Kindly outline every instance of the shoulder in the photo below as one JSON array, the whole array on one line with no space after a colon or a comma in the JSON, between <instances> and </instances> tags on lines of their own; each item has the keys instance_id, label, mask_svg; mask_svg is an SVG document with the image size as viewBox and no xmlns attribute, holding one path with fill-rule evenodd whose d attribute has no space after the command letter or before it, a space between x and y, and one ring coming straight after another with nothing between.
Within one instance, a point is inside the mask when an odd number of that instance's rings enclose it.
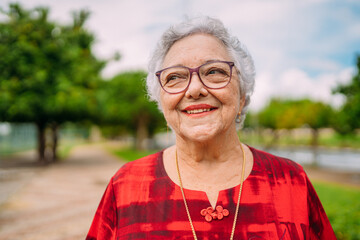
<instances>
[{"instance_id":1,"label":"shoulder","mask_svg":"<svg viewBox=\"0 0 360 240\"><path fill-rule=\"evenodd\" d=\"M268 168L277 168L293 170L302 172L303 171L304 171L301 165L297 163L292 160L282 157L260 150L250 147L254 157L254 163L260 164Z\"/></svg>"},{"instance_id":2,"label":"shoulder","mask_svg":"<svg viewBox=\"0 0 360 240\"><path fill-rule=\"evenodd\" d=\"M166 179L166 174L164 170L162 158L162 152L158 152L131 162L126 164L118 170L111 180L110 184L117 207L120 208L129 205L133 203L146 202L150 201L150 196L154 195L154 191L165 187L162 180Z\"/></svg>"},{"instance_id":3,"label":"shoulder","mask_svg":"<svg viewBox=\"0 0 360 240\"><path fill-rule=\"evenodd\" d=\"M302 166L292 160L283 157L277 156L267 152L263 151L250 147L253 154L254 160L254 167L259 171L263 172L270 177L280 179L282 178L294 180L296 179L301 182L305 184L307 176Z\"/></svg>"},{"instance_id":4,"label":"shoulder","mask_svg":"<svg viewBox=\"0 0 360 240\"><path fill-rule=\"evenodd\" d=\"M133 161L127 163L122 166L115 174L112 179L112 181L114 184L120 181L131 181L137 178L143 178L146 176L153 176L156 172L159 167L160 164L162 164L162 154L163 152L161 151Z\"/></svg>"}]
</instances>

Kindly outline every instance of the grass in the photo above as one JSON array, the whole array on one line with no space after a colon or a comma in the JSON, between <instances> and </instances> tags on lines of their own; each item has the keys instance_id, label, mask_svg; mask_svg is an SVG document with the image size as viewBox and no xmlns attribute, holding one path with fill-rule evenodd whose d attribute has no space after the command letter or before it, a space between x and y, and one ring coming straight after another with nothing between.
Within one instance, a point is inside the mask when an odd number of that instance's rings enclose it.
<instances>
[{"instance_id":1,"label":"grass","mask_svg":"<svg viewBox=\"0 0 360 240\"><path fill-rule=\"evenodd\" d=\"M268 131L263 131L261 135L258 131L245 131L240 132L240 139L247 143L251 145L258 145L267 146L273 144L277 146L311 146L311 134L306 134L299 136L292 134L291 131L287 131L279 132L279 136L275 144L274 142L273 135ZM360 149L360 134L348 135L342 136L334 132L332 133L319 133L318 145L323 147L338 148L345 148Z\"/></svg>"},{"instance_id":2,"label":"grass","mask_svg":"<svg viewBox=\"0 0 360 240\"><path fill-rule=\"evenodd\" d=\"M350 135L342 136L337 134L333 134L335 135L328 137L324 137L320 138L320 144L324 146L333 147L333 146L342 147L346 147L355 149L359 149L360 147L360 135Z\"/></svg>"},{"instance_id":3,"label":"grass","mask_svg":"<svg viewBox=\"0 0 360 240\"><path fill-rule=\"evenodd\" d=\"M27 146L19 147L15 147L11 145L2 144L0 141L0 156L10 156L17 153L32 150L36 147L33 146Z\"/></svg>"},{"instance_id":4,"label":"grass","mask_svg":"<svg viewBox=\"0 0 360 240\"><path fill-rule=\"evenodd\" d=\"M63 144L65 145L60 145L58 148L58 153L57 153L60 160L62 160L66 159L69 155L71 151L74 147L74 144Z\"/></svg>"},{"instance_id":5,"label":"grass","mask_svg":"<svg viewBox=\"0 0 360 240\"><path fill-rule=\"evenodd\" d=\"M315 181L313 184L316 190L325 210L335 232L337 236L338 240L353 240L360 239L360 189L345 186L341 185Z\"/></svg>"},{"instance_id":6,"label":"grass","mask_svg":"<svg viewBox=\"0 0 360 240\"><path fill-rule=\"evenodd\" d=\"M158 150L140 151L136 150L132 148L125 148L121 149L116 149L111 151L118 157L126 161L132 161L143 157L154 153L158 151Z\"/></svg>"}]
</instances>

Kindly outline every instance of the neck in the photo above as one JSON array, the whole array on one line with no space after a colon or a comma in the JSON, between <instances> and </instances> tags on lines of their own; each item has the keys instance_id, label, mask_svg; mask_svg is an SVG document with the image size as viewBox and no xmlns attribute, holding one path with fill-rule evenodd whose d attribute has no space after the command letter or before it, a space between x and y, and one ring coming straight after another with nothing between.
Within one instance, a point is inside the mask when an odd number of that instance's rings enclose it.
<instances>
[{"instance_id":1,"label":"neck","mask_svg":"<svg viewBox=\"0 0 360 240\"><path fill-rule=\"evenodd\" d=\"M241 153L240 142L236 131L228 131L230 132L216 136L216 137L206 141L192 141L191 139L187 139L177 135L176 142L176 147L178 152L179 158L187 164L191 166L195 166L201 164L215 164L224 162L232 160L233 156L240 156L235 153Z\"/></svg>"},{"instance_id":2,"label":"neck","mask_svg":"<svg viewBox=\"0 0 360 240\"><path fill-rule=\"evenodd\" d=\"M211 141L192 141L177 135L176 145L169 148L164 151L164 166L167 173L174 182L179 185L178 173L176 169L179 168L184 188L201 191L206 193L211 204L214 208L217 201L219 191L237 186L241 180L240 171L243 166L244 160L246 159L246 171L245 178L250 174L252 167L252 155L246 147L244 149L246 158L243 158L243 153L239 139L235 130L230 134L218 136ZM178 165L174 162L177 154Z\"/></svg>"}]
</instances>

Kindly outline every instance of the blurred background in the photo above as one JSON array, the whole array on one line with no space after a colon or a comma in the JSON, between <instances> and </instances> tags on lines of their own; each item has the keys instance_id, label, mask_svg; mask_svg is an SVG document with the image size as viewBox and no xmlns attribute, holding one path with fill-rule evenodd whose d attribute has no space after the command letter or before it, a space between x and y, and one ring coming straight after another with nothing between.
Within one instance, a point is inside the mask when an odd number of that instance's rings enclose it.
<instances>
[{"instance_id":1,"label":"blurred background","mask_svg":"<svg viewBox=\"0 0 360 240\"><path fill-rule=\"evenodd\" d=\"M233 35L237 36L248 48L254 59L257 72L256 84L244 128L238 133L241 140L249 145L295 160L305 167L317 191L335 231L339 239L360 239L360 3L354 0L336 1L319 0L291 1L242 1L228 0L224 1L186 0L166 1L126 0L122 1L108 0L101 1L89 0L31 0L13 1L1 0L0 6L0 239L40 239L46 233L46 239L83 239L108 180L123 163L160 150L172 144L174 139L155 103L148 101L144 80L150 54L163 31L172 23L178 22L188 16L207 15L221 19ZM74 211L66 214L58 209L70 209Z\"/></svg>"}]
</instances>

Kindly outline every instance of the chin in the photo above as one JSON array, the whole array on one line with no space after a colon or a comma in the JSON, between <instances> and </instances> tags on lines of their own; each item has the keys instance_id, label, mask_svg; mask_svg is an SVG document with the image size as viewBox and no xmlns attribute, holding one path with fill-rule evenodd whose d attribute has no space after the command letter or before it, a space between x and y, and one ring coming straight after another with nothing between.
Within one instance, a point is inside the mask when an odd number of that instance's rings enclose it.
<instances>
[{"instance_id":1,"label":"chin","mask_svg":"<svg viewBox=\"0 0 360 240\"><path fill-rule=\"evenodd\" d=\"M205 142L210 141L216 138L219 133L221 133L221 131L215 127L213 126L209 127L195 127L183 132L183 134L188 140L196 142Z\"/></svg>"}]
</instances>

